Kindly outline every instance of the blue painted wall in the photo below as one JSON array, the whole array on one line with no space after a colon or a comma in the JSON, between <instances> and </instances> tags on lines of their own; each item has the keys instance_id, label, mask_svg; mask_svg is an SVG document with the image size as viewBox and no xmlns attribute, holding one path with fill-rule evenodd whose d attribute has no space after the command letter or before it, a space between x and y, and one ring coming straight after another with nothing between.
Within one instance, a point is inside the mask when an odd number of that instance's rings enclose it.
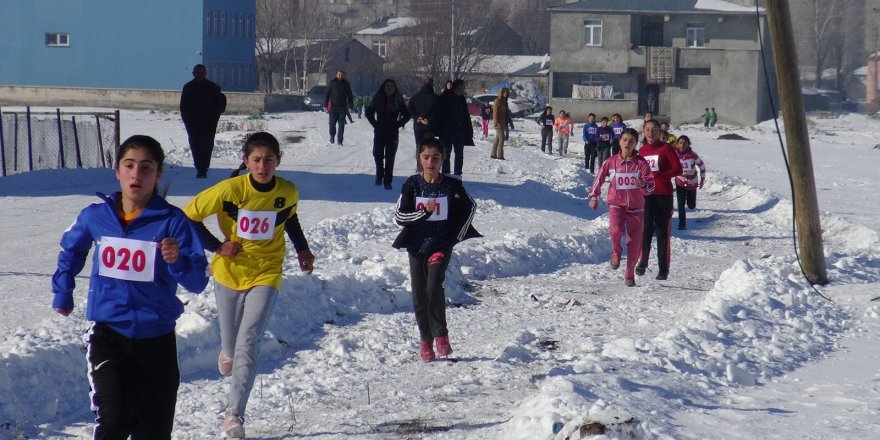
<instances>
[{"instance_id":1,"label":"blue painted wall","mask_svg":"<svg viewBox=\"0 0 880 440\"><path fill-rule=\"evenodd\" d=\"M0 0L0 85L11 85L151 89L180 89L191 77L192 66L201 62L209 67L209 77L228 91L254 91L256 87L255 58L255 0ZM69 35L69 47L51 47L46 44L46 33L60 33ZM234 17L243 19L233 26ZM219 21L225 17L225 28Z\"/></svg>"}]
</instances>

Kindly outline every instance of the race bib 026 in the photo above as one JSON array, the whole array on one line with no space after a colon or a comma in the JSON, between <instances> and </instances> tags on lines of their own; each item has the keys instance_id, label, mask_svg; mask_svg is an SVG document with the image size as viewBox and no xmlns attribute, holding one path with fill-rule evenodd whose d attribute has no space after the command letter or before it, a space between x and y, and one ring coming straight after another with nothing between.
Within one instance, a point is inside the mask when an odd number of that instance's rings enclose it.
<instances>
[{"instance_id":1,"label":"race bib 026","mask_svg":"<svg viewBox=\"0 0 880 440\"><path fill-rule=\"evenodd\" d=\"M237 236L249 240L265 240L273 238L274 234L275 222L277 215L275 211L259 211L239 210L237 222Z\"/></svg>"},{"instance_id":2,"label":"race bib 026","mask_svg":"<svg viewBox=\"0 0 880 440\"><path fill-rule=\"evenodd\" d=\"M155 274L155 260L158 243L150 241L137 240L114 237L102 237L98 244L99 272L101 276L129 281L153 282Z\"/></svg>"}]
</instances>

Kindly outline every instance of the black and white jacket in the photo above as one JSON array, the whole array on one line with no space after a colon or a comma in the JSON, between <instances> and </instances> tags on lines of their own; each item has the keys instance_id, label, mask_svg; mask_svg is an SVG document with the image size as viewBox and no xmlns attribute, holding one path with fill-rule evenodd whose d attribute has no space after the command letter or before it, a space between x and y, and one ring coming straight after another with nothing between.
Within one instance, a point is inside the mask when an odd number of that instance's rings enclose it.
<instances>
[{"instance_id":1,"label":"black and white jacket","mask_svg":"<svg viewBox=\"0 0 880 440\"><path fill-rule=\"evenodd\" d=\"M443 250L450 250L455 244L470 238L483 237L471 224L476 210L476 204L464 188L460 180L444 174L438 183L432 184L425 181L421 174L410 176L403 186L396 208L395 219L398 224L404 227L393 243L394 248L425 254ZM432 198L438 206L432 213L425 210L425 203Z\"/></svg>"}]
</instances>

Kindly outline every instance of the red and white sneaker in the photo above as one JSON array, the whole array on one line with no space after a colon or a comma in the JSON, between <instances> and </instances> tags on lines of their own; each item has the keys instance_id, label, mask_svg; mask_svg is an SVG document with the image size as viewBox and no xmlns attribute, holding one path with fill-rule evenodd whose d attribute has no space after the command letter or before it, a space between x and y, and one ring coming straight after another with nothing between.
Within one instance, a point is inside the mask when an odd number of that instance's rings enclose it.
<instances>
[{"instance_id":1,"label":"red and white sneaker","mask_svg":"<svg viewBox=\"0 0 880 440\"><path fill-rule=\"evenodd\" d=\"M245 431L243 427L243 419L234 414L230 414L225 418L221 428L221 437L224 438L241 439L245 438Z\"/></svg>"},{"instance_id":2,"label":"red and white sneaker","mask_svg":"<svg viewBox=\"0 0 880 440\"><path fill-rule=\"evenodd\" d=\"M449 343L448 336L439 336L435 338L436 352L438 357L447 358L453 351Z\"/></svg>"},{"instance_id":3,"label":"red and white sneaker","mask_svg":"<svg viewBox=\"0 0 880 440\"><path fill-rule=\"evenodd\" d=\"M432 362L435 358L435 354L430 341L422 340L420 342L420 359L424 362L429 363L427 362Z\"/></svg>"},{"instance_id":4,"label":"red and white sneaker","mask_svg":"<svg viewBox=\"0 0 880 440\"><path fill-rule=\"evenodd\" d=\"M233 359L229 358L222 350L218 357L218 367L219 373L223 376L230 376L232 372L233 366Z\"/></svg>"}]
</instances>

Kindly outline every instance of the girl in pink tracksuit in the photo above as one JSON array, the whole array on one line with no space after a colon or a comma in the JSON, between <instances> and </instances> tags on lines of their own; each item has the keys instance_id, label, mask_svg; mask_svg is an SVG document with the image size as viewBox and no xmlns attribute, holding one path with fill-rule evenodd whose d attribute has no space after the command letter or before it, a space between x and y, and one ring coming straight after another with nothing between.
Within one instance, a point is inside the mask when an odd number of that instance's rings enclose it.
<instances>
[{"instance_id":1,"label":"girl in pink tracksuit","mask_svg":"<svg viewBox=\"0 0 880 440\"><path fill-rule=\"evenodd\" d=\"M593 209L597 208L602 186L606 178L610 176L610 182L607 199L609 207L609 230L612 243L612 253L610 265L613 270L618 268L622 251L621 240L626 234L627 261L624 279L627 286L635 286L635 276L634 269L641 251L643 228L643 214L646 196L654 191L655 183L653 174L647 161L634 151L638 140L638 132L630 127L622 131L620 139L620 152L610 157L602 163L589 194L588 206Z\"/></svg>"},{"instance_id":2,"label":"girl in pink tracksuit","mask_svg":"<svg viewBox=\"0 0 880 440\"><path fill-rule=\"evenodd\" d=\"M677 206L678 210L678 230L686 230L686 219L685 204L690 209L695 209L696 205L696 198L697 188L702 189L706 176L706 171L704 163L698 154L691 149L690 145L690 141L687 136L683 135L677 139L675 146L677 155L682 166L683 175L675 177Z\"/></svg>"}]
</instances>

